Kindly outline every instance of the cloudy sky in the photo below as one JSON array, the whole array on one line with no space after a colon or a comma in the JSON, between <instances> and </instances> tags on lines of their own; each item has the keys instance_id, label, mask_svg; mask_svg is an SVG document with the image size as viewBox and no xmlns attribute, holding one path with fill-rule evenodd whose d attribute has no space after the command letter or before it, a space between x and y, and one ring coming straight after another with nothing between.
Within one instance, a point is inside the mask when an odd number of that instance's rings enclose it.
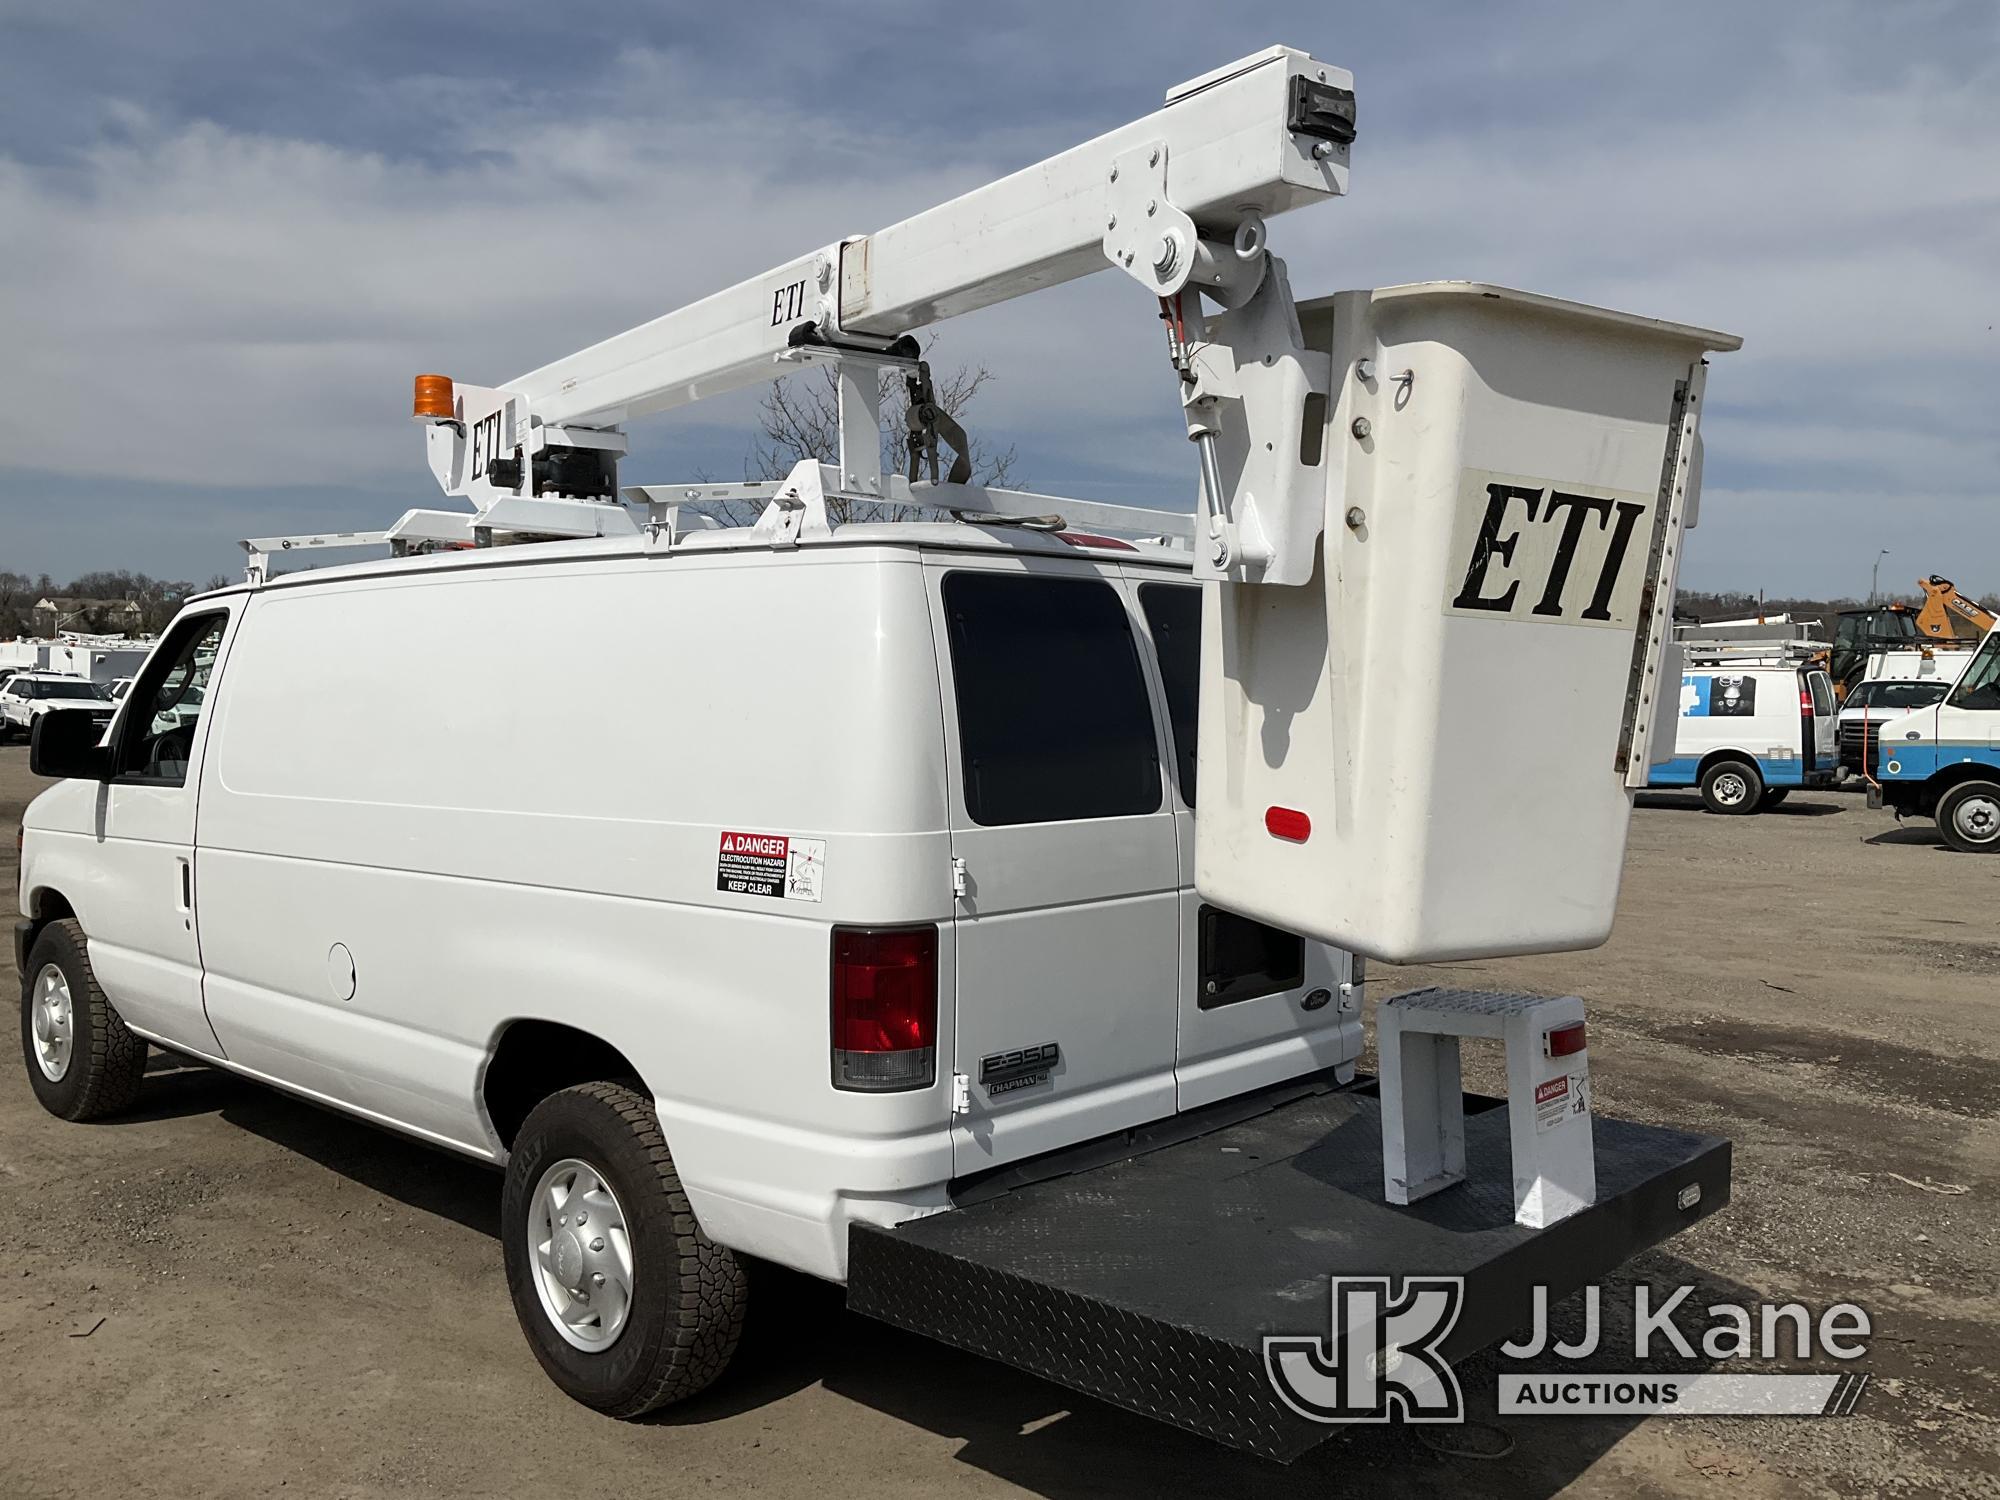
<instances>
[{"instance_id":1,"label":"cloudy sky","mask_svg":"<svg viewBox=\"0 0 2000 1500\"><path fill-rule=\"evenodd\" d=\"M1992 3L1308 4L801 5L400 0L0 0L0 568L65 575L105 566L197 579L238 568L243 534L375 526L436 496L407 414L410 375L431 368L492 384L840 236L869 231L1155 108L1167 86L1280 39L1354 71L1361 115L1350 198L1272 224L1300 295L1441 276L1487 279L1741 333L1747 346L1711 371L1704 512L1682 580L1692 587L1859 593L1882 546L1885 584L1938 570L1979 591L2000 591L2000 10ZM1149 303L1108 274L945 326L935 360L984 362L998 376L971 413L977 432L1017 447L1026 483L1099 498L1186 507L1195 481ZM741 474L755 402L744 396L644 423L627 481Z\"/></svg>"}]
</instances>

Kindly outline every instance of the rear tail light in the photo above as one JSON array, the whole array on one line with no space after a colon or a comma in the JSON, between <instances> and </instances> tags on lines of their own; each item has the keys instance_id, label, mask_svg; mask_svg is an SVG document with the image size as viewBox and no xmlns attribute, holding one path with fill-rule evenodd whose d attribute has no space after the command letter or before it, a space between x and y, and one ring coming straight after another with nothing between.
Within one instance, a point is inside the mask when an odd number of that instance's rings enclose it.
<instances>
[{"instance_id":1,"label":"rear tail light","mask_svg":"<svg viewBox=\"0 0 2000 1500\"><path fill-rule=\"evenodd\" d=\"M935 926L874 929L841 926L833 929L831 999L833 1085L844 1090L891 1091L927 1088L934 1082L938 1004L938 933Z\"/></svg>"},{"instance_id":2,"label":"rear tail light","mask_svg":"<svg viewBox=\"0 0 2000 1500\"><path fill-rule=\"evenodd\" d=\"M1800 709L1803 716L1810 717L1814 714L1814 702L1809 688L1802 685L1800 689Z\"/></svg>"}]
</instances>

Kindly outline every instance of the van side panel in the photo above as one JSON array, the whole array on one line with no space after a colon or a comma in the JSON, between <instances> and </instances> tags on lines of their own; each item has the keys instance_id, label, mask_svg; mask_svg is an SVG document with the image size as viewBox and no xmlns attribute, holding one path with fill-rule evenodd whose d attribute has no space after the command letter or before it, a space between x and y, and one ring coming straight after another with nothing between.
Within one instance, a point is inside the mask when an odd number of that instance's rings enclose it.
<instances>
[{"instance_id":1,"label":"van side panel","mask_svg":"<svg viewBox=\"0 0 2000 1500\"><path fill-rule=\"evenodd\" d=\"M1802 679L1794 667L1692 668L1683 675L1673 757L1653 765L1647 785L1657 788L1691 787L1699 783L1702 763L1716 752L1727 752L1755 764L1766 787L1796 787L1830 778L1832 763L1830 726L1822 733L1815 718L1814 761L1808 766L1802 734L1799 696Z\"/></svg>"},{"instance_id":2,"label":"van side panel","mask_svg":"<svg viewBox=\"0 0 2000 1500\"><path fill-rule=\"evenodd\" d=\"M931 1089L870 1097L831 1088L828 1015L831 924L940 923L942 974L952 974L950 870L938 681L917 554L873 548L809 558L740 553L504 566L269 588L251 602L213 704L197 849L208 1015L232 1063L480 1155L504 1155L480 1108L480 1069L509 1022L539 1017L586 1029L624 1052L654 1094L684 1182L711 1235L827 1276L844 1268L844 1195L917 1198L950 1175L948 1069ZM825 844L818 901L717 888L724 833L781 835Z\"/></svg>"}]
</instances>

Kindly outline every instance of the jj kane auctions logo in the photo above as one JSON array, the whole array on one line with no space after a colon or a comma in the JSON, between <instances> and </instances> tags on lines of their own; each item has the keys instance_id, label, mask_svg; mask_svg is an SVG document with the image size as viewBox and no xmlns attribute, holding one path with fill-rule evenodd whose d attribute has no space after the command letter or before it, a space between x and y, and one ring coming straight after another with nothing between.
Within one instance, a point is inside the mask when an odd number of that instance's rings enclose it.
<instances>
[{"instance_id":1,"label":"jj kane auctions logo","mask_svg":"<svg viewBox=\"0 0 2000 1500\"><path fill-rule=\"evenodd\" d=\"M1464 1400L1456 1375L1441 1353L1465 1305L1463 1277L1331 1277L1329 1332L1321 1335L1266 1337L1263 1346L1266 1372L1278 1397L1298 1415L1320 1423L1463 1422ZM1843 1415L1853 1410L1869 1377L1863 1373L1653 1372L1574 1374L1504 1373L1499 1377L1498 1410L1507 1413L1589 1414L1674 1412L1689 1415ZM1829 1358L1847 1363L1865 1356L1872 1327L1868 1313L1854 1303L1834 1303L1816 1317L1803 1304L1709 1304L1704 1326L1688 1326L1694 1287L1682 1286L1662 1298L1648 1284L1634 1286L1631 1356L1639 1364L1658 1356L1721 1361ZM1551 1340L1548 1289L1533 1288L1533 1324L1528 1337L1499 1346L1508 1358L1576 1360L1595 1355L1602 1344L1601 1289L1585 1288L1583 1335L1572 1343Z\"/></svg>"}]
</instances>

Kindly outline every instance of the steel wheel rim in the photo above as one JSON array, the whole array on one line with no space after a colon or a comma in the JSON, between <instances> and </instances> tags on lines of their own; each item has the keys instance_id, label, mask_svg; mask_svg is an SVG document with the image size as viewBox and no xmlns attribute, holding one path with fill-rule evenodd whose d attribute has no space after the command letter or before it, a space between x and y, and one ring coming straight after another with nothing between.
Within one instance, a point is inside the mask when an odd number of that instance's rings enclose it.
<instances>
[{"instance_id":1,"label":"steel wheel rim","mask_svg":"<svg viewBox=\"0 0 2000 1500\"><path fill-rule=\"evenodd\" d=\"M2000 835L2000 801L1983 795L1974 795L1962 799L1953 811L1953 822L1962 836L1971 841L1988 843Z\"/></svg>"},{"instance_id":2,"label":"steel wheel rim","mask_svg":"<svg viewBox=\"0 0 2000 1500\"><path fill-rule=\"evenodd\" d=\"M48 963L38 974L31 993L31 1028L37 1065L48 1081L59 1083L66 1076L74 1051L74 1005L67 977L58 965Z\"/></svg>"},{"instance_id":3,"label":"steel wheel rim","mask_svg":"<svg viewBox=\"0 0 2000 1500\"><path fill-rule=\"evenodd\" d=\"M537 1294L553 1327L571 1346L587 1353L602 1353L616 1343L628 1322L634 1278L630 1237L622 1206L599 1170L579 1159L566 1158L547 1168L529 1198L527 1236Z\"/></svg>"},{"instance_id":4,"label":"steel wheel rim","mask_svg":"<svg viewBox=\"0 0 2000 1500\"><path fill-rule=\"evenodd\" d=\"M1738 773L1726 772L1717 776L1714 785L1716 800L1724 805L1735 806L1746 800L1748 792L1747 780Z\"/></svg>"}]
</instances>

